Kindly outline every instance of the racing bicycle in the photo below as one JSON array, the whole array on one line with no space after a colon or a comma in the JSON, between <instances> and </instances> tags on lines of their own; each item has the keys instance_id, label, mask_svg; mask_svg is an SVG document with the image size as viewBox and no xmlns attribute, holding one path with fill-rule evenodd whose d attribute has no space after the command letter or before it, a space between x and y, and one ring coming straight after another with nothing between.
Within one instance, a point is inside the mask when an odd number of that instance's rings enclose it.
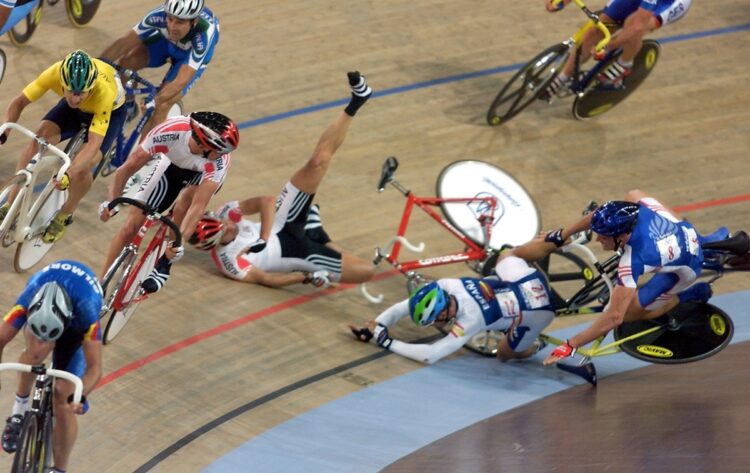
<instances>
[{"instance_id":1,"label":"racing bicycle","mask_svg":"<svg viewBox=\"0 0 750 473\"><path fill-rule=\"evenodd\" d=\"M683 302L663 316L649 320L641 320L623 323L612 331L614 341L604 344L604 336L587 346L577 349L578 362L574 364L563 362L557 363L558 368L580 376L595 386L597 382L597 373L591 358L623 352L642 361L660 364L677 364L702 360L723 350L731 341L734 331L734 325L729 315L711 303ZM580 269L582 287L567 299L556 295L556 316L567 316L602 312L606 308L616 275L621 253L617 252L605 261L598 262L592 251L581 242L588 240L587 236L581 235L578 240L564 247L564 252L577 252L583 256L575 260L576 264L585 263ZM723 276L726 272L750 270L750 238L743 230L730 237L701 244L704 254L702 277L707 278L709 283ZM494 355L501 333L488 331L473 338L466 346L470 350L489 356ZM562 345L565 341L542 333L539 337L543 344ZM556 288L554 282L550 281L554 292Z\"/></svg>"},{"instance_id":2,"label":"racing bicycle","mask_svg":"<svg viewBox=\"0 0 750 473\"><path fill-rule=\"evenodd\" d=\"M18 46L29 41L41 20L45 0L24 0L18 0L6 23L6 28L11 42ZM68 19L72 25L78 28L83 28L92 20L100 5L101 0L64 0ZM50 7L56 4L61 0L46 0L46 2Z\"/></svg>"},{"instance_id":3,"label":"racing bicycle","mask_svg":"<svg viewBox=\"0 0 750 473\"><path fill-rule=\"evenodd\" d=\"M14 456L11 473L38 473L47 472L52 466L53 397L53 382L55 378L65 379L75 385L73 399L76 404L81 401L83 386L81 379L72 373L56 369L46 368L44 364L32 365L17 363L0 363L0 371L11 370L36 374L33 390L31 394L29 410L24 414L18 441L18 448Z\"/></svg>"},{"instance_id":4,"label":"racing bicycle","mask_svg":"<svg viewBox=\"0 0 750 473\"><path fill-rule=\"evenodd\" d=\"M70 165L70 158L66 153L19 124L9 122L0 126L0 136L7 130L15 130L38 142L37 151L25 168L18 171L0 187L0 206L8 206L7 214L0 224L0 242L4 248L17 243L14 261L14 267L17 272L26 271L38 263L55 244L42 242L42 236L48 225L67 199L67 190L58 190L55 184L63 176Z\"/></svg>"},{"instance_id":5,"label":"racing bicycle","mask_svg":"<svg viewBox=\"0 0 750 473\"><path fill-rule=\"evenodd\" d=\"M373 263L376 267L384 260L407 277L407 290L411 293L428 279L420 270L464 261L474 272L481 274L487 261L505 244L520 244L533 238L540 229L540 218L536 205L522 185L507 173L488 163L475 160L458 161L450 164L441 171L436 184L437 197L418 197L395 179L395 173L399 164L395 157L388 157L384 163L377 189L382 192L388 184L400 191L407 200L396 235L385 246L376 248ZM415 207L423 211L461 243L464 249L450 253L412 260L400 260L401 250L405 248L414 252L424 252L425 243L413 244L405 237L410 218ZM382 302L382 296L372 296L363 283L360 289L367 299L374 303ZM435 209L439 207L442 212L442 217Z\"/></svg>"},{"instance_id":6,"label":"racing bicycle","mask_svg":"<svg viewBox=\"0 0 750 473\"><path fill-rule=\"evenodd\" d=\"M573 0L589 19L571 38L547 48L522 67L502 88L488 110L486 120L489 125L496 126L506 123L534 102L542 97L548 87L563 69L570 56L574 55L574 69L570 81L565 87L561 96L575 96L571 114L577 119L582 120L600 115L610 110L629 95L643 82L653 69L658 59L660 51L659 42L652 40L644 40L641 48L634 60L632 71L620 87L600 84L597 78L599 74L617 60L622 51L620 48L607 52L605 48L611 37L608 27L599 18L597 14L588 9L582 0ZM597 61L590 70L582 70L580 59L583 36L592 28L598 28L604 36L595 47Z\"/></svg>"},{"instance_id":7,"label":"racing bicycle","mask_svg":"<svg viewBox=\"0 0 750 473\"><path fill-rule=\"evenodd\" d=\"M148 298L148 294L143 289L141 284L151 272L159 258L165 252L169 239L168 230L175 234L173 246L178 247L182 245L182 238L179 228L169 217L161 214L148 205L137 200L126 197L119 197L109 202L109 210L113 210L120 204L128 204L141 209L147 218L132 241L125 246L107 271L102 281L105 302L100 315L105 327L102 338L104 344L109 344L120 333L142 301ZM156 229L151 240L139 256L144 238L154 225Z\"/></svg>"}]
</instances>

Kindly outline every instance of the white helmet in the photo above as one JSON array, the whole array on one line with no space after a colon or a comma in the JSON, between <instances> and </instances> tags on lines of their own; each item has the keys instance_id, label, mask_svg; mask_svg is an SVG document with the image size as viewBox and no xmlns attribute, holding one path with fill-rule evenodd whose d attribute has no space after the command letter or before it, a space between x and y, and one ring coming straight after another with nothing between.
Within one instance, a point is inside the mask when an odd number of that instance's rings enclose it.
<instances>
[{"instance_id":1,"label":"white helmet","mask_svg":"<svg viewBox=\"0 0 750 473\"><path fill-rule=\"evenodd\" d=\"M39 339L43 341L53 341L59 338L67 326L72 316L72 305L68 295L64 289L54 282L48 282L39 289L32 299L29 306L27 316L27 322L33 334Z\"/></svg>"},{"instance_id":2,"label":"white helmet","mask_svg":"<svg viewBox=\"0 0 750 473\"><path fill-rule=\"evenodd\" d=\"M204 0L165 0L164 7L167 14L183 20L192 20L198 18L204 7Z\"/></svg>"}]
</instances>

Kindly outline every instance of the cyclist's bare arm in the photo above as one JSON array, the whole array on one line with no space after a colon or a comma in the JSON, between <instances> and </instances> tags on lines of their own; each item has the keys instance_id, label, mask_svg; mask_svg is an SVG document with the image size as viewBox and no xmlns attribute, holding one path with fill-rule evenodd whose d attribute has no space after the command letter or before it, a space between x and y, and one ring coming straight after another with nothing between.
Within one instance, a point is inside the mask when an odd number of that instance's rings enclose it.
<instances>
[{"instance_id":1,"label":"cyclist's bare arm","mask_svg":"<svg viewBox=\"0 0 750 473\"><path fill-rule=\"evenodd\" d=\"M181 233L187 236L192 235L198 222L202 217L205 212L211 198L218 188L220 184L213 181L204 181L197 186L193 196L190 205L182 218L176 214L174 217L175 222L179 224Z\"/></svg>"},{"instance_id":2,"label":"cyclist's bare arm","mask_svg":"<svg viewBox=\"0 0 750 473\"><path fill-rule=\"evenodd\" d=\"M120 196L128 179L145 165L152 158L151 154L144 150L139 145L136 149L116 171L108 189L107 201L111 201Z\"/></svg>"},{"instance_id":3,"label":"cyclist's bare arm","mask_svg":"<svg viewBox=\"0 0 750 473\"><path fill-rule=\"evenodd\" d=\"M185 87L195 75L196 70L184 63L179 69L175 78L161 87L156 97L157 104L159 103L174 102L182 96L182 92Z\"/></svg>"},{"instance_id":4,"label":"cyclist's bare arm","mask_svg":"<svg viewBox=\"0 0 750 473\"><path fill-rule=\"evenodd\" d=\"M667 206L659 199L639 189L635 189L628 192L625 197L626 201L634 202L638 202L643 199L650 198L657 200L662 206L665 210L673 215L679 219L682 219L680 215L671 208Z\"/></svg>"},{"instance_id":5,"label":"cyclist's bare arm","mask_svg":"<svg viewBox=\"0 0 750 473\"><path fill-rule=\"evenodd\" d=\"M90 340L84 340L82 344L83 353L86 364L86 371L81 379L83 383L83 394L88 395L96 386L99 382L102 376L103 367L102 366L102 345L100 341Z\"/></svg>"},{"instance_id":6,"label":"cyclist's bare arm","mask_svg":"<svg viewBox=\"0 0 750 473\"><path fill-rule=\"evenodd\" d=\"M272 196L263 196L253 197L239 202L239 208L243 215L247 215L260 214L261 224L260 236L263 240L268 241L273 224L276 212L275 207L275 198Z\"/></svg>"},{"instance_id":7,"label":"cyclist's bare arm","mask_svg":"<svg viewBox=\"0 0 750 473\"><path fill-rule=\"evenodd\" d=\"M116 40L100 54L100 57L112 62L116 61L133 49L142 44L141 40L135 31L131 29L123 36Z\"/></svg>"},{"instance_id":8,"label":"cyclist's bare arm","mask_svg":"<svg viewBox=\"0 0 750 473\"><path fill-rule=\"evenodd\" d=\"M9 104L6 110L5 116L3 122L17 122L21 115L23 110L32 102L22 93L21 93L12 100ZM6 138L10 133L10 129L5 132Z\"/></svg>"},{"instance_id":9,"label":"cyclist's bare arm","mask_svg":"<svg viewBox=\"0 0 750 473\"><path fill-rule=\"evenodd\" d=\"M244 282L263 285L269 287L275 288L304 283L305 276L302 272L278 273L266 272L253 266L247 273L243 279Z\"/></svg>"}]
</instances>

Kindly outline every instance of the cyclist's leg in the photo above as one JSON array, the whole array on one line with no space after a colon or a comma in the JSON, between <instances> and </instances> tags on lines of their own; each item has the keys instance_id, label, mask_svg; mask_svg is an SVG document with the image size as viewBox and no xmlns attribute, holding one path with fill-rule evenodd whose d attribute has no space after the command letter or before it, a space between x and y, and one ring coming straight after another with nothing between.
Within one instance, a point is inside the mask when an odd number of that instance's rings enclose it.
<instances>
[{"instance_id":1,"label":"cyclist's leg","mask_svg":"<svg viewBox=\"0 0 750 473\"><path fill-rule=\"evenodd\" d=\"M540 349L540 345L534 343L539 335L551 322L554 318L554 312L550 310L533 310L531 311L525 311L519 324L508 330L506 336L501 339L498 348L498 358L504 361L512 359L520 359L527 358L533 355Z\"/></svg>"},{"instance_id":2,"label":"cyclist's leg","mask_svg":"<svg viewBox=\"0 0 750 473\"><path fill-rule=\"evenodd\" d=\"M352 98L346 110L341 112L337 118L329 125L320 137L313 153L304 166L294 173L290 181L295 186L303 192L310 194L314 194L327 171L333 156L345 139L349 126L357 109L367 101L373 92L364 81L364 77L361 77L361 81L356 84L350 84L352 91Z\"/></svg>"},{"instance_id":3,"label":"cyclist's leg","mask_svg":"<svg viewBox=\"0 0 750 473\"><path fill-rule=\"evenodd\" d=\"M134 238L138 230L144 224L145 217L140 209L134 207L129 209L127 218L125 223L120 229L111 242L107 252L107 255L101 273L101 278L103 278L109 268L125 246Z\"/></svg>"},{"instance_id":4,"label":"cyclist's leg","mask_svg":"<svg viewBox=\"0 0 750 473\"><path fill-rule=\"evenodd\" d=\"M77 434L77 416L67 406L69 397L74 391L74 384L64 380L56 380L54 385L53 408L55 415L55 421L53 431L53 451L55 468L65 471ZM83 333L68 330L57 340L53 353L53 366L58 369L62 369L83 378L86 371L86 365L82 347Z\"/></svg>"},{"instance_id":5,"label":"cyclist's leg","mask_svg":"<svg viewBox=\"0 0 750 473\"><path fill-rule=\"evenodd\" d=\"M700 271L699 265L695 263L696 267L684 266L676 268L675 272L663 273L658 273L642 286L638 288L637 297L633 299L626 313L624 321L651 319L661 316L678 305L681 301L702 299L706 296L704 301L711 297L710 288L707 283L694 283ZM692 285L696 290L687 291ZM685 290L685 295L679 295Z\"/></svg>"}]
</instances>

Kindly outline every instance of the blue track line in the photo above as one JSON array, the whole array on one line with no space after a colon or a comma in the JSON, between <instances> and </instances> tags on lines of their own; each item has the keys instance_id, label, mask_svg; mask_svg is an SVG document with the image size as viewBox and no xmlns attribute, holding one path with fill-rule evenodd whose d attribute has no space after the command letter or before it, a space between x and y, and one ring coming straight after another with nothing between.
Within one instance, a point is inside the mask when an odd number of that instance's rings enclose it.
<instances>
[{"instance_id":1,"label":"blue track line","mask_svg":"<svg viewBox=\"0 0 750 473\"><path fill-rule=\"evenodd\" d=\"M376 92L373 98L389 96L426 88L485 76L514 71L521 67L526 63L517 63L483 70L440 78L392 88ZM348 99L340 99L276 114L237 124L240 129L249 128L323 110L343 106L348 103ZM740 25L660 38L657 40L662 44L678 42L750 30L750 23Z\"/></svg>"}]
</instances>

